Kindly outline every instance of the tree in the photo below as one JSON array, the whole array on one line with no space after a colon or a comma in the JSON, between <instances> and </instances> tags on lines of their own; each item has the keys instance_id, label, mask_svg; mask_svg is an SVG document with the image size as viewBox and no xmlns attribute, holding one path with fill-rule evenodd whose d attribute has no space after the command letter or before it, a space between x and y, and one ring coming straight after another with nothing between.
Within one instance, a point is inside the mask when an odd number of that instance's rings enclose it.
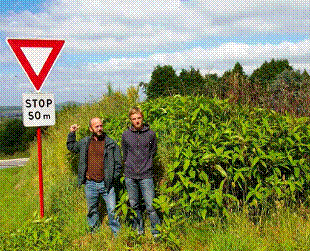
<instances>
[{"instance_id":1,"label":"tree","mask_svg":"<svg viewBox=\"0 0 311 252\"><path fill-rule=\"evenodd\" d=\"M211 98L212 98L216 96L220 97L220 90L219 79L216 73L214 74L206 74L204 80L205 78L205 95L206 95Z\"/></svg>"},{"instance_id":2,"label":"tree","mask_svg":"<svg viewBox=\"0 0 311 252\"><path fill-rule=\"evenodd\" d=\"M105 85L107 85L107 96L112 96L114 93L112 86L113 85L109 82Z\"/></svg>"},{"instance_id":3,"label":"tree","mask_svg":"<svg viewBox=\"0 0 311 252\"><path fill-rule=\"evenodd\" d=\"M285 69L282 73L278 74L275 79L270 86L270 89L278 89L282 86L285 87L286 85L287 89L288 89L292 91L296 90L297 92L301 87L302 82L302 77L299 70L297 71L296 71Z\"/></svg>"},{"instance_id":4,"label":"tree","mask_svg":"<svg viewBox=\"0 0 311 252\"><path fill-rule=\"evenodd\" d=\"M245 76L245 73L244 73L242 65L238 62L237 62L232 70L233 75L234 74L243 77L241 76Z\"/></svg>"},{"instance_id":5,"label":"tree","mask_svg":"<svg viewBox=\"0 0 311 252\"><path fill-rule=\"evenodd\" d=\"M1 152L7 155L12 155L17 151L25 151L27 148L30 141L33 141L36 132L35 128L27 128L25 127L20 119L8 119L1 123L0 128L0 152Z\"/></svg>"},{"instance_id":6,"label":"tree","mask_svg":"<svg viewBox=\"0 0 311 252\"><path fill-rule=\"evenodd\" d=\"M269 94L266 99L269 106L270 107L279 112L284 113L285 111L289 111L293 114L298 116L308 114L307 110L309 97L309 93L307 78L307 73L300 74L300 72L298 69L297 71L285 69L282 73L278 74L272 84L269 86L268 93ZM302 83L304 79L305 83Z\"/></svg>"},{"instance_id":7,"label":"tree","mask_svg":"<svg viewBox=\"0 0 311 252\"><path fill-rule=\"evenodd\" d=\"M192 67L191 66L190 71L188 71L184 69L183 68L179 76L180 81L179 84L180 84L179 91L182 95L188 95L199 94L203 93L204 85L204 79L200 73L199 69L197 69L197 70Z\"/></svg>"},{"instance_id":8,"label":"tree","mask_svg":"<svg viewBox=\"0 0 311 252\"><path fill-rule=\"evenodd\" d=\"M224 73L223 80L227 87L226 92L226 97L230 97L230 102L237 103L241 103L245 104L250 102L251 100L250 84L244 71L242 66L238 61L233 68L233 69Z\"/></svg>"},{"instance_id":9,"label":"tree","mask_svg":"<svg viewBox=\"0 0 311 252\"><path fill-rule=\"evenodd\" d=\"M150 82L147 84L141 83L140 86L144 86L146 91L147 98L150 99L156 98L162 96L167 96L171 95L176 94L178 90L179 84L178 85L179 80L173 67L169 65L162 66L158 65L153 71L152 73Z\"/></svg>"},{"instance_id":10,"label":"tree","mask_svg":"<svg viewBox=\"0 0 311 252\"><path fill-rule=\"evenodd\" d=\"M302 87L308 89L309 91L310 83L310 76L306 70L305 68L302 74L301 73Z\"/></svg>"},{"instance_id":11,"label":"tree","mask_svg":"<svg viewBox=\"0 0 311 252\"><path fill-rule=\"evenodd\" d=\"M243 70L242 66L238 61L233 68L233 69L225 71L223 75L220 79L220 99L231 98L232 103L233 102L237 102L241 100L242 99L240 99L245 87L242 87L246 80L246 76Z\"/></svg>"},{"instance_id":12,"label":"tree","mask_svg":"<svg viewBox=\"0 0 311 252\"><path fill-rule=\"evenodd\" d=\"M281 60L276 60L276 62L273 58L270 62L265 61L260 67L255 70L254 71L250 77L250 81L260 83L265 87L267 87L274 81L278 74L281 74L285 69L292 70L294 69L289 65L289 63L287 59Z\"/></svg>"}]
</instances>

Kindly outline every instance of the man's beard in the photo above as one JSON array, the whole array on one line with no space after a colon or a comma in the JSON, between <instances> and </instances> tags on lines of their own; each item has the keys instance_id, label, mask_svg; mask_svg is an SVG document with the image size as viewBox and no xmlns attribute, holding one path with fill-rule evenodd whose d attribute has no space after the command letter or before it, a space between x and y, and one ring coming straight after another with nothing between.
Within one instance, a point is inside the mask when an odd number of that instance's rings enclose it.
<instances>
[{"instance_id":1,"label":"man's beard","mask_svg":"<svg viewBox=\"0 0 311 252\"><path fill-rule=\"evenodd\" d=\"M102 134L98 135L97 133L93 133L94 136L99 140L104 140L105 136L105 133L103 132L99 132Z\"/></svg>"}]
</instances>

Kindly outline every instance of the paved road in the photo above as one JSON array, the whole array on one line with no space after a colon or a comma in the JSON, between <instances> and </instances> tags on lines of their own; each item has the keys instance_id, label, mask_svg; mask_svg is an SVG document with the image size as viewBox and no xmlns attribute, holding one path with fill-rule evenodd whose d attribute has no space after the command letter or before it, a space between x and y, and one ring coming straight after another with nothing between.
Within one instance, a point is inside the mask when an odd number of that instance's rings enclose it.
<instances>
[{"instance_id":1,"label":"paved road","mask_svg":"<svg viewBox=\"0 0 311 252\"><path fill-rule=\"evenodd\" d=\"M0 160L0 169L8 168L12 167L16 167L25 165L25 163L30 159L28 158L21 158L17 159L12 159L4 160Z\"/></svg>"}]
</instances>

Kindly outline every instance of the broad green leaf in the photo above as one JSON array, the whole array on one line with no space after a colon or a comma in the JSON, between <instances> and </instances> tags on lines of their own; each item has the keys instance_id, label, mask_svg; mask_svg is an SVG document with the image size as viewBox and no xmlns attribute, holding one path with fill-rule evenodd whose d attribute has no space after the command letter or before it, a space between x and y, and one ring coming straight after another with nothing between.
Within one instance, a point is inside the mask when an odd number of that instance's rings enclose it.
<instances>
[{"instance_id":1,"label":"broad green leaf","mask_svg":"<svg viewBox=\"0 0 311 252\"><path fill-rule=\"evenodd\" d=\"M259 161L259 157L257 155L255 158L251 160L251 167L253 168L258 162Z\"/></svg>"},{"instance_id":2,"label":"broad green leaf","mask_svg":"<svg viewBox=\"0 0 311 252\"><path fill-rule=\"evenodd\" d=\"M189 172L190 178L195 178L196 173L192 168Z\"/></svg>"},{"instance_id":3,"label":"broad green leaf","mask_svg":"<svg viewBox=\"0 0 311 252\"><path fill-rule=\"evenodd\" d=\"M175 175L174 172L169 172L168 174L167 172L169 180L172 181Z\"/></svg>"},{"instance_id":4,"label":"broad green leaf","mask_svg":"<svg viewBox=\"0 0 311 252\"><path fill-rule=\"evenodd\" d=\"M248 193L246 197L246 203L254 194L255 192L252 188Z\"/></svg>"},{"instance_id":5,"label":"broad green leaf","mask_svg":"<svg viewBox=\"0 0 311 252\"><path fill-rule=\"evenodd\" d=\"M189 159L185 159L183 167L184 172L186 170L187 170L190 164L190 160Z\"/></svg>"},{"instance_id":6,"label":"broad green leaf","mask_svg":"<svg viewBox=\"0 0 311 252\"><path fill-rule=\"evenodd\" d=\"M207 116L203 116L200 120L205 126L208 124L208 120Z\"/></svg>"},{"instance_id":7,"label":"broad green leaf","mask_svg":"<svg viewBox=\"0 0 311 252\"><path fill-rule=\"evenodd\" d=\"M260 160L260 162L266 169L267 167L266 162L265 162L262 160Z\"/></svg>"},{"instance_id":8,"label":"broad green leaf","mask_svg":"<svg viewBox=\"0 0 311 252\"><path fill-rule=\"evenodd\" d=\"M179 166L181 162L179 161L174 161L173 165L173 169L175 169Z\"/></svg>"},{"instance_id":9,"label":"broad green leaf","mask_svg":"<svg viewBox=\"0 0 311 252\"><path fill-rule=\"evenodd\" d=\"M281 170L277 167L276 167L272 170L278 175L276 176L281 177Z\"/></svg>"},{"instance_id":10,"label":"broad green leaf","mask_svg":"<svg viewBox=\"0 0 311 252\"><path fill-rule=\"evenodd\" d=\"M125 204L124 203L121 207L122 211L122 215L126 216L128 211L127 205Z\"/></svg>"},{"instance_id":11,"label":"broad green leaf","mask_svg":"<svg viewBox=\"0 0 311 252\"><path fill-rule=\"evenodd\" d=\"M261 193L257 191L256 190L255 195L257 198L258 199L262 199L263 197L262 193Z\"/></svg>"},{"instance_id":12,"label":"broad green leaf","mask_svg":"<svg viewBox=\"0 0 311 252\"><path fill-rule=\"evenodd\" d=\"M237 199L238 198L231 194L224 194L223 196L232 200L238 203L239 203L239 200Z\"/></svg>"},{"instance_id":13,"label":"broad green leaf","mask_svg":"<svg viewBox=\"0 0 311 252\"><path fill-rule=\"evenodd\" d=\"M289 184L291 192L294 192L296 187L295 188L295 184L292 182L289 183Z\"/></svg>"},{"instance_id":14,"label":"broad green leaf","mask_svg":"<svg viewBox=\"0 0 311 252\"><path fill-rule=\"evenodd\" d=\"M219 171L223 177L227 177L227 173L226 172L220 165L216 164L215 167L215 169Z\"/></svg>"},{"instance_id":15,"label":"broad green leaf","mask_svg":"<svg viewBox=\"0 0 311 252\"><path fill-rule=\"evenodd\" d=\"M193 193L189 193L190 199L190 204L191 204L195 201L197 200L197 193L195 192L191 192Z\"/></svg>"},{"instance_id":16,"label":"broad green leaf","mask_svg":"<svg viewBox=\"0 0 311 252\"><path fill-rule=\"evenodd\" d=\"M191 113L192 118L191 119L191 123L192 123L197 119L198 113L199 113L201 109L199 108L195 110Z\"/></svg>"},{"instance_id":17,"label":"broad green leaf","mask_svg":"<svg viewBox=\"0 0 311 252\"><path fill-rule=\"evenodd\" d=\"M274 188L279 198L280 197L283 195L283 194L280 188L278 187L276 187Z\"/></svg>"},{"instance_id":18,"label":"broad green leaf","mask_svg":"<svg viewBox=\"0 0 311 252\"><path fill-rule=\"evenodd\" d=\"M205 181L206 182L210 181L209 180L207 174L203 171L202 170L199 174L199 178Z\"/></svg>"},{"instance_id":19,"label":"broad green leaf","mask_svg":"<svg viewBox=\"0 0 311 252\"><path fill-rule=\"evenodd\" d=\"M234 183L235 182L236 182L240 177L242 181L245 182L245 179L242 173L240 172L236 172L233 178Z\"/></svg>"},{"instance_id":20,"label":"broad green leaf","mask_svg":"<svg viewBox=\"0 0 311 252\"><path fill-rule=\"evenodd\" d=\"M298 167L294 167L294 174L296 178L299 178L300 172L300 168Z\"/></svg>"},{"instance_id":21,"label":"broad green leaf","mask_svg":"<svg viewBox=\"0 0 311 252\"><path fill-rule=\"evenodd\" d=\"M216 203L219 205L217 206L222 206L223 197L222 192L222 191L218 189L216 190L215 191L215 195Z\"/></svg>"},{"instance_id":22,"label":"broad green leaf","mask_svg":"<svg viewBox=\"0 0 311 252\"><path fill-rule=\"evenodd\" d=\"M200 209L199 211L201 216L204 220L206 219L207 209Z\"/></svg>"},{"instance_id":23,"label":"broad green leaf","mask_svg":"<svg viewBox=\"0 0 311 252\"><path fill-rule=\"evenodd\" d=\"M211 159L215 157L215 154L213 153L205 153L202 158L203 160L207 160Z\"/></svg>"}]
</instances>

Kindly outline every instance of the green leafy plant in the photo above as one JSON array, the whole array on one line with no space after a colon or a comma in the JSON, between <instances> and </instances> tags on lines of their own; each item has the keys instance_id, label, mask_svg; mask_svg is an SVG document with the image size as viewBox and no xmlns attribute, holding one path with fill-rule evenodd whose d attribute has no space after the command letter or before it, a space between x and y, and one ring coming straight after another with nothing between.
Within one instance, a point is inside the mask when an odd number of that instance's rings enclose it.
<instances>
[{"instance_id":1,"label":"green leafy plant","mask_svg":"<svg viewBox=\"0 0 311 252\"><path fill-rule=\"evenodd\" d=\"M13 232L5 232L0 235L0 250L37 250L39 251L44 250L63 250L67 245L67 241L65 236L61 233L62 228L62 224L58 218L54 216L54 217L39 219L38 215L36 212L33 217L36 219L27 221L22 227Z\"/></svg>"},{"instance_id":2,"label":"green leafy plant","mask_svg":"<svg viewBox=\"0 0 311 252\"><path fill-rule=\"evenodd\" d=\"M183 213L187 216L197 216L203 219L214 214L225 214L233 209L238 209L247 203L251 206L255 204L268 207L274 207L274 200L284 199L288 202L295 202L308 200L307 189L309 182L309 165L308 161L309 153L309 122L308 118L296 118L289 115L280 115L264 109L230 105L227 100L209 99L202 97L189 97L173 96L175 97L162 98L144 103L143 108L152 128L158 133L159 145L164 146L169 153L164 156L169 158L166 167L166 183L160 189L160 196L155 201L158 208L168 215L175 213ZM161 159L164 154L158 153Z\"/></svg>"}]
</instances>

